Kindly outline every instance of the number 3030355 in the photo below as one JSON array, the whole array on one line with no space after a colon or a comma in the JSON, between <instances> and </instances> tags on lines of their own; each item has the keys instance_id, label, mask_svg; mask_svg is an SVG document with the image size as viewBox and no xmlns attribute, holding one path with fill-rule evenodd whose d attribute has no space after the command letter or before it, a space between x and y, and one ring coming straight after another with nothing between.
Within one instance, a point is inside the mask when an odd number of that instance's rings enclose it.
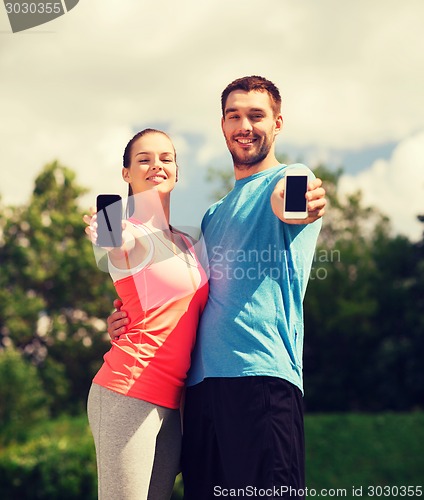
<instances>
[{"instance_id":1,"label":"number 3030355","mask_svg":"<svg viewBox=\"0 0 424 500\"><path fill-rule=\"evenodd\" d=\"M60 2L36 3L29 3L7 2L6 5L6 12L9 14L58 14L62 13L62 6Z\"/></svg>"},{"instance_id":2,"label":"number 3030355","mask_svg":"<svg viewBox=\"0 0 424 500\"><path fill-rule=\"evenodd\" d=\"M422 497L422 486L367 486L367 495L370 497L408 497L412 496L417 497Z\"/></svg>"}]
</instances>

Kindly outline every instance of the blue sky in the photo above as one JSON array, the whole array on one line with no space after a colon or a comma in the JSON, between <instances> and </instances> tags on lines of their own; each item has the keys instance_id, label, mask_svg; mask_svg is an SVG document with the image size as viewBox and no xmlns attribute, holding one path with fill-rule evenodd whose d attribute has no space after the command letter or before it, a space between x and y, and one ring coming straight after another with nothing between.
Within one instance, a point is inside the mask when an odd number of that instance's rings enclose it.
<instances>
[{"instance_id":1,"label":"blue sky","mask_svg":"<svg viewBox=\"0 0 424 500\"><path fill-rule=\"evenodd\" d=\"M79 183L92 189L83 201L88 207L99 192L126 192L120 177L122 150L134 132L147 126L160 126L170 133L177 150L181 173L173 198L172 219L175 224L195 226L210 203L212 189L206 181L206 169L211 166L233 168L221 134L219 100L222 89L235 78L256 73L271 79L280 89L283 99L284 130L278 139L277 150L296 160L300 158L311 167L320 162L346 169L340 186L344 193L361 188L366 202L374 204L391 218L394 230L417 240L423 231L415 216L424 212L424 65L423 36L424 3L420 0L382 0L347 2L332 0L294 2L290 0L219 0L200 2L196 0L82 0L67 14L47 24L13 35L4 9L0 6L0 151L1 173L0 191L3 204L18 204L27 201L37 174L45 163L57 159L76 171Z\"/></svg>"}]
</instances>

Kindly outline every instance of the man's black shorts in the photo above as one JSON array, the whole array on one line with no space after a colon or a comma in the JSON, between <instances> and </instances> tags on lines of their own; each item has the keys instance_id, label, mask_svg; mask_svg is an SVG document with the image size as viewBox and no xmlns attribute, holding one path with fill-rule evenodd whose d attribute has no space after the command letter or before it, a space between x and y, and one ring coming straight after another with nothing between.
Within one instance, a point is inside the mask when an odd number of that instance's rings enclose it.
<instances>
[{"instance_id":1,"label":"man's black shorts","mask_svg":"<svg viewBox=\"0 0 424 500\"><path fill-rule=\"evenodd\" d=\"M194 386L187 388L184 415L182 460L185 500L208 500L226 496L236 498L261 496L268 499L289 497L294 498L303 498L304 480L304 446L303 401L301 391L291 383L279 378L264 376L251 376L234 378L209 378ZM257 495L253 495L256 487Z\"/></svg>"}]
</instances>

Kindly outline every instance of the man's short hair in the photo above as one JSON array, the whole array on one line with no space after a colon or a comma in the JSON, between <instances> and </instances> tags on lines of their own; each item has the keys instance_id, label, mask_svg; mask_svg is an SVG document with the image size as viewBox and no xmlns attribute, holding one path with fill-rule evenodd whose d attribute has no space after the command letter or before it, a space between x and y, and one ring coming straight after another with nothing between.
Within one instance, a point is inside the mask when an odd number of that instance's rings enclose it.
<instances>
[{"instance_id":1,"label":"man's short hair","mask_svg":"<svg viewBox=\"0 0 424 500\"><path fill-rule=\"evenodd\" d=\"M229 84L222 93L221 98L222 115L225 117L225 108L227 99L230 93L237 90L242 90L248 92L252 91L267 92L271 101L271 106L275 117L281 113L281 96L279 90L272 82L261 76L248 76L246 77L238 78Z\"/></svg>"}]
</instances>

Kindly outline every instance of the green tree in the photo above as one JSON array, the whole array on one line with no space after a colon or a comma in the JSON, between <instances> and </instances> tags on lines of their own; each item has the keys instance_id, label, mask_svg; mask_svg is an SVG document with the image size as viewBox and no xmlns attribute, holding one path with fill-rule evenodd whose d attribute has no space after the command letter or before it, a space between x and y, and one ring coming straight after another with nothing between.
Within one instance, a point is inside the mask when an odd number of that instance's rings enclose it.
<instances>
[{"instance_id":1,"label":"green tree","mask_svg":"<svg viewBox=\"0 0 424 500\"><path fill-rule=\"evenodd\" d=\"M366 369L369 365L370 349L375 340L375 333L372 320L377 308L376 297L370 293L370 284L375 273L375 264L371 256L373 234L376 230L386 235L387 220L371 207L363 207L360 193L355 193L342 200L338 195L337 188L341 170L333 172L321 165L315 170L315 174L324 180L328 204L321 234L318 243L310 281L305 299L305 325L306 333L304 353L306 400L308 409L317 410L342 410L353 409L360 405L364 395L362 391L366 385L369 375Z\"/></svg>"},{"instance_id":2,"label":"green tree","mask_svg":"<svg viewBox=\"0 0 424 500\"><path fill-rule=\"evenodd\" d=\"M411 280L415 274L417 262L413 246L407 238L392 235L388 218L372 207L364 206L360 191L342 198L338 192L338 181L342 171L332 172L322 166L314 172L324 180L329 202L317 250L312 276L305 299L305 320L307 331L305 346L305 374L308 409L321 411L336 410L406 410L419 405L422 400L422 390L417 390L416 384L420 378L415 351L423 332L422 323L418 329L413 327L410 316L415 317L414 305L411 301Z\"/></svg>"},{"instance_id":3,"label":"green tree","mask_svg":"<svg viewBox=\"0 0 424 500\"><path fill-rule=\"evenodd\" d=\"M0 386L0 443L4 445L14 440L20 441L26 437L31 426L41 421L47 417L47 397L37 370L31 363L24 359L22 355L12 347L0 349L0 378L2 382Z\"/></svg>"},{"instance_id":4,"label":"green tree","mask_svg":"<svg viewBox=\"0 0 424 500\"><path fill-rule=\"evenodd\" d=\"M0 278L0 339L3 344L11 343L20 350L37 366L51 400L53 412L73 409L77 410L83 406L90 381L108 345L101 333L105 331L104 318L108 315L115 293L109 277L96 267L91 244L85 237L81 210L78 205L78 199L86 191L76 184L74 172L56 162L46 165L36 180L33 193L27 205L16 207L0 207L0 259L2 263Z\"/></svg>"}]
</instances>

